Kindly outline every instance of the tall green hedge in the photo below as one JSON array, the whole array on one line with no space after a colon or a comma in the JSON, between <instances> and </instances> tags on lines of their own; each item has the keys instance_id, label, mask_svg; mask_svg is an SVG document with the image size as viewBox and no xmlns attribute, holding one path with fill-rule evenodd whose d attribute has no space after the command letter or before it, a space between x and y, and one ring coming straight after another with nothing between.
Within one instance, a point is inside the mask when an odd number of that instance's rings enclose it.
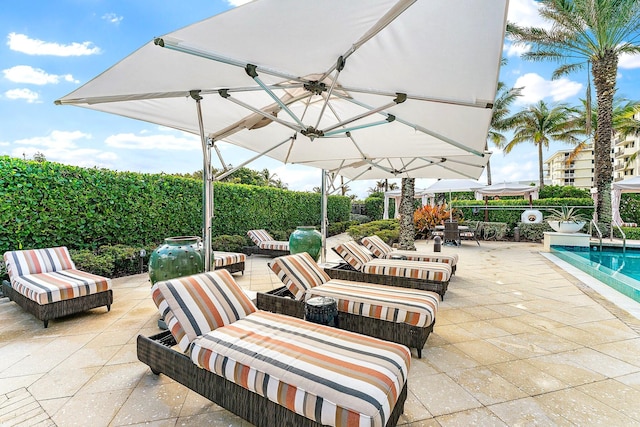
<instances>
[{"instance_id":1,"label":"tall green hedge","mask_svg":"<svg viewBox=\"0 0 640 427\"><path fill-rule=\"evenodd\" d=\"M94 168L89 169L48 162L27 161L0 155L0 251L63 245L76 249L92 249L102 245L117 244L143 246L162 242L165 237L184 235L202 235L202 183L194 179L169 176L162 174L143 174ZM290 230L299 225L320 225L320 194L290 191L269 187L216 183L214 187L214 206L213 235L232 234L244 235L248 229ZM349 221L350 199L342 196L329 196L328 217L330 222Z\"/></svg>"}]
</instances>

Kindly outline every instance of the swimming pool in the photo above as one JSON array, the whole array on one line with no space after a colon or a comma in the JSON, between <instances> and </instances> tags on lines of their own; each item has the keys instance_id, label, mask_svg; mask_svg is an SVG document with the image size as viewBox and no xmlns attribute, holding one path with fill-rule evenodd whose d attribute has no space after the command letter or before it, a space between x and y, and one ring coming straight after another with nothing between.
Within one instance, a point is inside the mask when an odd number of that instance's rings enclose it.
<instances>
[{"instance_id":1,"label":"swimming pool","mask_svg":"<svg viewBox=\"0 0 640 427\"><path fill-rule=\"evenodd\" d=\"M591 248L562 246L551 246L551 253L602 282L612 288L640 303L640 248L628 248L623 253L622 248L603 246L601 252L599 246L591 246Z\"/></svg>"}]
</instances>

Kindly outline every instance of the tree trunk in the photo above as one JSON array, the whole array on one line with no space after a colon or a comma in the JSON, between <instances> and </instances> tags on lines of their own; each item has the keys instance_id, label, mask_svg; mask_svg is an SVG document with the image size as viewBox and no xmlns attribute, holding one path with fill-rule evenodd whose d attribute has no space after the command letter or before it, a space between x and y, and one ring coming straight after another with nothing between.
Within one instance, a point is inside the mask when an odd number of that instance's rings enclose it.
<instances>
[{"instance_id":1,"label":"tree trunk","mask_svg":"<svg viewBox=\"0 0 640 427\"><path fill-rule=\"evenodd\" d=\"M539 165L539 188L538 192L542 190L544 186L544 182L543 163L543 156L542 143L541 140L538 144Z\"/></svg>"},{"instance_id":2,"label":"tree trunk","mask_svg":"<svg viewBox=\"0 0 640 427\"><path fill-rule=\"evenodd\" d=\"M487 185L492 185L491 171L490 162L490 156L489 158L486 165L486 169ZM485 147L485 151L488 151L488 144L486 144Z\"/></svg>"},{"instance_id":3,"label":"tree trunk","mask_svg":"<svg viewBox=\"0 0 640 427\"><path fill-rule=\"evenodd\" d=\"M414 210L413 206L415 191L415 178L402 178L401 200L399 209L400 215L399 248L405 250L415 250L415 246L414 242L415 234L413 218Z\"/></svg>"},{"instance_id":4,"label":"tree trunk","mask_svg":"<svg viewBox=\"0 0 640 427\"><path fill-rule=\"evenodd\" d=\"M611 206L611 185L613 178L613 168L611 156L611 150L613 101L615 90L618 58L614 53L608 51L601 57L592 61L592 72L596 89L598 110L596 133L594 143L594 178L598 194L596 208L598 223L602 225L604 235L609 235L611 228L612 215Z\"/></svg>"}]
</instances>

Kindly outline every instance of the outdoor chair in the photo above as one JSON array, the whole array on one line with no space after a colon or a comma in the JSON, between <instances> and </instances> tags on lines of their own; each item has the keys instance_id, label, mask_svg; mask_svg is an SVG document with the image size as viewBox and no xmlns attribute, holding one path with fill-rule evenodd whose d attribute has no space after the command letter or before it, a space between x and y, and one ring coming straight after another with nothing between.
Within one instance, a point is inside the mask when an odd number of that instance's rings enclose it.
<instances>
[{"instance_id":1,"label":"outdoor chair","mask_svg":"<svg viewBox=\"0 0 640 427\"><path fill-rule=\"evenodd\" d=\"M332 279L337 279L419 289L432 291L438 293L442 300L447 289L452 273L451 265L439 262L424 262L388 259L376 259L368 249L354 241L349 241L332 248L344 261L336 266L328 266L323 269Z\"/></svg>"},{"instance_id":2,"label":"outdoor chair","mask_svg":"<svg viewBox=\"0 0 640 427\"><path fill-rule=\"evenodd\" d=\"M458 246L461 244L460 237L460 232L458 226L458 221L445 221L444 225L444 229L443 244L446 245L453 245Z\"/></svg>"},{"instance_id":3,"label":"outdoor chair","mask_svg":"<svg viewBox=\"0 0 640 427\"><path fill-rule=\"evenodd\" d=\"M376 235L372 235L363 238L361 241L364 246L371 251L374 256L381 259L402 259L411 261L432 262L441 262L451 265L452 270L452 274L456 274L457 264L459 258L457 254L428 253L424 252L404 250L396 250L387 244L383 239Z\"/></svg>"},{"instance_id":4,"label":"outdoor chair","mask_svg":"<svg viewBox=\"0 0 640 427\"><path fill-rule=\"evenodd\" d=\"M162 373L258 427L287 426L395 426L402 412L407 393L407 377L411 359L410 349L402 345L258 309L226 270L220 270L155 283L152 289L152 298L168 325L168 330L150 337L137 336L137 352L139 360L148 365L154 374Z\"/></svg>"},{"instance_id":5,"label":"outdoor chair","mask_svg":"<svg viewBox=\"0 0 640 427\"><path fill-rule=\"evenodd\" d=\"M225 269L231 273L240 272L244 274L246 259L246 255L243 253L228 252L218 251L214 251L213 255L214 259L214 264L215 270L221 269Z\"/></svg>"},{"instance_id":6,"label":"outdoor chair","mask_svg":"<svg viewBox=\"0 0 640 427\"><path fill-rule=\"evenodd\" d=\"M266 310L301 318L305 317L305 301L317 296L333 298L337 301L338 317L336 327L402 344L416 349L419 359L426 341L433 329L440 298L438 294L429 291L331 279L307 252L277 258L269 265L285 286L266 293L257 293L257 305L259 309Z\"/></svg>"},{"instance_id":7,"label":"outdoor chair","mask_svg":"<svg viewBox=\"0 0 640 427\"><path fill-rule=\"evenodd\" d=\"M113 299L111 279L77 270L66 247L55 247L53 248L13 251L4 252L4 260L10 281L3 281L2 286L3 295L19 305L44 323L46 329L50 320L89 310L97 307L106 306L109 312Z\"/></svg>"},{"instance_id":8,"label":"outdoor chair","mask_svg":"<svg viewBox=\"0 0 640 427\"><path fill-rule=\"evenodd\" d=\"M288 241L276 241L265 229L260 229L256 230L250 230L246 233L255 245L256 246L247 246L242 249L247 255L258 254L274 257L286 255L290 254Z\"/></svg>"},{"instance_id":9,"label":"outdoor chair","mask_svg":"<svg viewBox=\"0 0 640 427\"><path fill-rule=\"evenodd\" d=\"M481 223L478 223L474 229L469 228L468 230L460 230L459 233L459 237L460 241L463 240L475 240L475 241L480 247L480 243L478 238L479 232L479 228Z\"/></svg>"}]
</instances>

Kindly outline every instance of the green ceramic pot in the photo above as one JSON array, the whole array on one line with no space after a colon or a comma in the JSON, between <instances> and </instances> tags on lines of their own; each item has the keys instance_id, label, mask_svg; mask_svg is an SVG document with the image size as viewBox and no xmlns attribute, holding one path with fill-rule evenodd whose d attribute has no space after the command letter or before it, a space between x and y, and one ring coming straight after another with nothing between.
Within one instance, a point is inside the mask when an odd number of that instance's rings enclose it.
<instances>
[{"instance_id":1,"label":"green ceramic pot","mask_svg":"<svg viewBox=\"0 0 640 427\"><path fill-rule=\"evenodd\" d=\"M291 254L306 252L317 261L319 258L322 245L322 235L312 226L300 226L290 235L289 242L289 248Z\"/></svg>"},{"instance_id":2,"label":"green ceramic pot","mask_svg":"<svg viewBox=\"0 0 640 427\"><path fill-rule=\"evenodd\" d=\"M166 238L163 244L154 250L149 259L149 275L152 285L159 281L168 280L175 278L204 272L204 255L200 237L194 236L180 236L174 237Z\"/></svg>"}]
</instances>

